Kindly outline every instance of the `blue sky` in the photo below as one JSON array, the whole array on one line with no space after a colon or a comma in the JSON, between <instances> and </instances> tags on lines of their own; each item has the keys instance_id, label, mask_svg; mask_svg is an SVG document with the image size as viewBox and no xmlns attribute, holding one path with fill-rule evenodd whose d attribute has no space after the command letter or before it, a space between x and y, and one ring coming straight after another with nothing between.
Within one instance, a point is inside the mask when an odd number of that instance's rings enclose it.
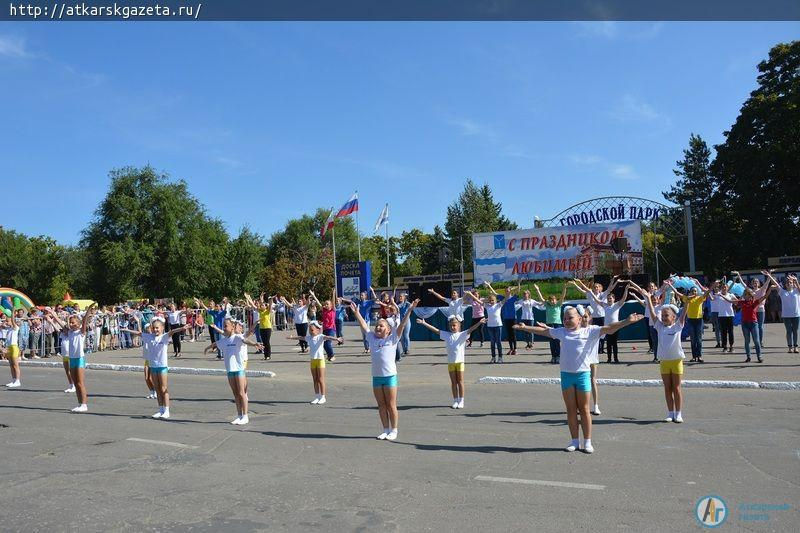
<instances>
[{"instance_id":1,"label":"blue sky","mask_svg":"<svg viewBox=\"0 0 800 533\"><path fill-rule=\"evenodd\" d=\"M528 228L536 215L546 219L570 205L596 196L628 194L656 199L674 180L672 170L693 131L712 144L720 143L755 83L757 64L774 44L800 36L797 23L109 23L0 23L0 117L0 165L5 203L0 225L29 234L48 234L63 243L75 243L107 189L110 168L149 164L189 183L190 189L235 234L245 224L267 237L291 218L320 206L340 206L356 188L360 191L362 231L369 233L385 201L391 202L391 233L418 226L427 231L444 222L445 206L454 200L467 177L490 184L507 217Z\"/></svg>"}]
</instances>

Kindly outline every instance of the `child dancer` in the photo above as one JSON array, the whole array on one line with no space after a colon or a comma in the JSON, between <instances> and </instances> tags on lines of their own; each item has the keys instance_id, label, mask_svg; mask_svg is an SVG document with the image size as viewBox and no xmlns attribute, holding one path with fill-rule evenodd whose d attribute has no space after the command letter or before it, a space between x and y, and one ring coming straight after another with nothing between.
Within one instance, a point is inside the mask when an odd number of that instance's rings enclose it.
<instances>
[{"instance_id":1,"label":"child dancer","mask_svg":"<svg viewBox=\"0 0 800 533\"><path fill-rule=\"evenodd\" d=\"M682 377L684 372L683 363L685 356L681 342L681 334L686 318L686 307L680 310L674 305L664 305L657 311L647 293L638 286L634 286L634 290L636 290L644 297L654 321L654 326L658 334L659 340L658 344L659 348L660 371L662 378L668 411L664 422L683 423L682 410L683 399L681 385ZM665 283L672 286L672 282L668 279Z\"/></svg>"},{"instance_id":2,"label":"child dancer","mask_svg":"<svg viewBox=\"0 0 800 533\"><path fill-rule=\"evenodd\" d=\"M485 308L486 322L486 328L489 335L491 354L491 363L503 363L503 356L501 339L502 331L502 296L498 296L487 280L484 285L488 287L491 293L488 298L482 298L476 293L471 293L472 297L477 301L482 301Z\"/></svg>"},{"instance_id":3,"label":"child dancer","mask_svg":"<svg viewBox=\"0 0 800 533\"><path fill-rule=\"evenodd\" d=\"M334 288L330 299L321 304L313 292L309 291L310 298L321 308L321 316L322 332L327 339L323 341L323 347L328 361L334 361L335 357L332 340L338 341L336 326L336 310L334 306L336 299L335 288Z\"/></svg>"},{"instance_id":4,"label":"child dancer","mask_svg":"<svg viewBox=\"0 0 800 533\"><path fill-rule=\"evenodd\" d=\"M731 353L733 352L734 339L733 334L733 324L734 312L733 308L734 296L730 294L727 284L723 282L720 285L720 291L717 293L709 293L709 298L717 302L718 321L721 337L723 354L727 351Z\"/></svg>"},{"instance_id":5,"label":"child dancer","mask_svg":"<svg viewBox=\"0 0 800 533\"><path fill-rule=\"evenodd\" d=\"M620 301L616 303L614 293L608 293L606 302L600 300L591 292L587 293L594 299L594 304L603 307L604 311L604 325L608 325L619 321L619 311L625 304L628 294L630 285L626 285L624 292ZM618 353L618 333L615 332L606 336L606 343L607 363L612 363L612 355L614 364L619 364Z\"/></svg>"},{"instance_id":6,"label":"child dancer","mask_svg":"<svg viewBox=\"0 0 800 533\"><path fill-rule=\"evenodd\" d=\"M68 337L69 329L48 306L44 312L44 319L51 325L54 330L58 332L58 338L62 355L62 363L69 385L67 389L64 389L64 393L71 393L76 392L75 386L72 380L69 363L70 359L69 354L69 348Z\"/></svg>"},{"instance_id":7,"label":"child dancer","mask_svg":"<svg viewBox=\"0 0 800 533\"><path fill-rule=\"evenodd\" d=\"M84 350L85 339L89 322L94 312L94 308L95 304L93 303L89 307L84 315L82 322L77 315L70 315L68 319L68 325L70 330L67 337L69 357L69 365L72 381L74 384L79 405L71 410L73 412L88 412L87 398L88 396L84 381L84 371L85 367Z\"/></svg>"},{"instance_id":8,"label":"child dancer","mask_svg":"<svg viewBox=\"0 0 800 533\"><path fill-rule=\"evenodd\" d=\"M516 306L515 304L516 309L521 309L521 323L525 325L532 326L534 323L534 309L545 310L544 302L537 301L531 298L531 294L529 290L525 290L523 299L517 301ZM533 335L528 332L523 332L526 338L526 349L533 349Z\"/></svg>"},{"instance_id":9,"label":"child dancer","mask_svg":"<svg viewBox=\"0 0 800 533\"><path fill-rule=\"evenodd\" d=\"M280 297L287 308L291 307L293 311L293 318L296 330L297 336L301 338L299 341L301 353L306 353L308 346L305 338L308 332L309 310L309 302L304 295L301 295L296 303L293 299L290 303L285 297Z\"/></svg>"},{"instance_id":10,"label":"child dancer","mask_svg":"<svg viewBox=\"0 0 800 533\"><path fill-rule=\"evenodd\" d=\"M233 393L237 409L237 418L230 422L235 425L245 425L249 423L248 408L247 385L245 373L245 366L240 349L244 345L259 348L263 348L262 344L247 340L244 335L235 333L236 324L232 318L226 318L223 323L223 327L216 342L204 350L208 351L215 347L220 350L223 356L230 386Z\"/></svg>"},{"instance_id":11,"label":"child dancer","mask_svg":"<svg viewBox=\"0 0 800 533\"><path fill-rule=\"evenodd\" d=\"M380 418L384 431L376 437L380 440L395 440L398 435L397 387L398 383L395 357L399 340L398 331L405 327L405 322L409 320L413 311L419 303L419 299L415 299L412 303L409 311L400 323L399 327L393 330L385 319L379 319L376 324L374 332L369 332L369 327L359 311L359 307L352 303L351 308L369 345L371 356L373 393L377 402Z\"/></svg>"},{"instance_id":12,"label":"child dancer","mask_svg":"<svg viewBox=\"0 0 800 533\"><path fill-rule=\"evenodd\" d=\"M315 397L310 403L316 405L321 405L327 403L326 394L325 371L326 362L324 347L324 343L334 341L339 342L344 340L340 337L336 337L323 334L323 327L318 321L311 321L309 324L309 332L305 339L309 346L310 358L310 367L315 395ZM292 340L301 340L296 336L288 336L287 339Z\"/></svg>"},{"instance_id":13,"label":"child dancer","mask_svg":"<svg viewBox=\"0 0 800 533\"><path fill-rule=\"evenodd\" d=\"M19 326L16 320L15 314L13 311L8 317L4 314L0 315L3 319L2 327L5 331L5 341L4 354L8 360L12 381L5 385L8 389L21 387L21 372L19 362L20 355L19 340Z\"/></svg>"},{"instance_id":14,"label":"child dancer","mask_svg":"<svg viewBox=\"0 0 800 533\"><path fill-rule=\"evenodd\" d=\"M582 319L575 307L568 306L564 310L563 327L550 328L540 323L532 327L520 324L515 328L561 340L561 355L560 362L562 395L567 410L568 424L572 440L564 451L571 452L579 448L578 414L580 410L580 424L585 439L583 449L587 453L593 453L594 449L591 440L591 432L592 424L589 407L589 401L591 389L590 364L592 352L601 335L614 333L620 329L642 319L643 315L633 314L629 315L626 320L601 327L593 325L581 327Z\"/></svg>"},{"instance_id":15,"label":"child dancer","mask_svg":"<svg viewBox=\"0 0 800 533\"><path fill-rule=\"evenodd\" d=\"M781 302L781 316L785 326L788 353L800 353L798 349L798 327L800 323L800 284L797 277L790 275L786 275L783 288L778 291ZM772 282L777 287L781 287L769 271L762 271Z\"/></svg>"},{"instance_id":16,"label":"child dancer","mask_svg":"<svg viewBox=\"0 0 800 533\"><path fill-rule=\"evenodd\" d=\"M755 291L749 288L745 289L744 298L735 300L741 310L741 324L744 340L744 345L746 357L745 362L751 362L750 342L752 337L757 357L759 363L763 363L761 339L758 328L758 309L771 291L772 287L771 279L769 280L761 297L756 298Z\"/></svg>"},{"instance_id":17,"label":"child dancer","mask_svg":"<svg viewBox=\"0 0 800 533\"><path fill-rule=\"evenodd\" d=\"M448 320L449 331L442 331L429 324L423 319L417 319L417 323L422 325L440 337L446 344L448 363L448 370L450 378L453 400L452 409L463 409L465 394L464 380L465 364L465 345L472 332L484 324L486 319L481 319L473 323L471 327L465 331L461 331L461 323L456 316L450 316Z\"/></svg>"},{"instance_id":18,"label":"child dancer","mask_svg":"<svg viewBox=\"0 0 800 533\"><path fill-rule=\"evenodd\" d=\"M546 317L546 325L551 328L556 328L562 325L562 312L561 307L566 298L567 285L565 282L560 299L554 295L550 295L546 302L537 284L533 285L539 297L540 301L544 301ZM559 364L561 348L559 339L551 337L550 344L551 359L550 364Z\"/></svg>"}]
</instances>

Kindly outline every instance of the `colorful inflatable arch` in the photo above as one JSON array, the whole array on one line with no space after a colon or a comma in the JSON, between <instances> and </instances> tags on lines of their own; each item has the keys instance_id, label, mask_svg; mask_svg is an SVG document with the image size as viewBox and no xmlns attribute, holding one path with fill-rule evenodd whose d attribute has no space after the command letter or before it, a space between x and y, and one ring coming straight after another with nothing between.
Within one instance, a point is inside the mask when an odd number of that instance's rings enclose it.
<instances>
[{"instance_id":1,"label":"colorful inflatable arch","mask_svg":"<svg viewBox=\"0 0 800 533\"><path fill-rule=\"evenodd\" d=\"M4 287L0 287L0 301L2 304L3 312L8 315L12 310L8 305L12 305L14 310L22 308L28 310L36 306L35 305L31 298L19 291L12 288Z\"/></svg>"}]
</instances>

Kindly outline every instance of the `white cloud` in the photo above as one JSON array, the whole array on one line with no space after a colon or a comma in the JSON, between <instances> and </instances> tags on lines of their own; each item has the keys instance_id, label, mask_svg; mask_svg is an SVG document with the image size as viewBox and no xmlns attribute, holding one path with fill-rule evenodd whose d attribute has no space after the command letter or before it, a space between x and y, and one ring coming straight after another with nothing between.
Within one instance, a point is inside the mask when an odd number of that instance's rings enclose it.
<instances>
[{"instance_id":1,"label":"white cloud","mask_svg":"<svg viewBox=\"0 0 800 533\"><path fill-rule=\"evenodd\" d=\"M649 103L631 94L625 94L608 113L614 119L620 122L655 122L660 123L665 126L669 126L671 122L670 118L657 110Z\"/></svg>"},{"instance_id":2,"label":"white cloud","mask_svg":"<svg viewBox=\"0 0 800 533\"><path fill-rule=\"evenodd\" d=\"M445 119L446 123L455 127L462 136L469 137L473 137L483 142L488 149L503 157L530 159L536 159L540 155L530 151L520 144L512 142L508 142L507 137L496 130L490 125L483 124L468 118L458 117Z\"/></svg>"},{"instance_id":3,"label":"white cloud","mask_svg":"<svg viewBox=\"0 0 800 533\"><path fill-rule=\"evenodd\" d=\"M0 56L4 56L23 59L32 58L36 56L27 49L24 39L17 37L0 35Z\"/></svg>"},{"instance_id":4,"label":"white cloud","mask_svg":"<svg viewBox=\"0 0 800 533\"><path fill-rule=\"evenodd\" d=\"M495 136L491 128L482 125L472 120L465 118L454 118L446 120L450 124L460 130L461 135L468 136Z\"/></svg>"},{"instance_id":5,"label":"white cloud","mask_svg":"<svg viewBox=\"0 0 800 533\"><path fill-rule=\"evenodd\" d=\"M573 163L584 168L594 172L606 174L615 179L631 181L640 179L632 165L612 162L608 161L604 158L596 155L573 154L568 157Z\"/></svg>"},{"instance_id":6,"label":"white cloud","mask_svg":"<svg viewBox=\"0 0 800 533\"><path fill-rule=\"evenodd\" d=\"M593 155L576 154L572 154L570 157L571 161L577 164L582 165L594 165L599 163L603 160L599 156Z\"/></svg>"},{"instance_id":7,"label":"white cloud","mask_svg":"<svg viewBox=\"0 0 800 533\"><path fill-rule=\"evenodd\" d=\"M636 180L640 177L636 173L634 169L631 165L621 164L613 164L610 169L612 176L618 179L623 180Z\"/></svg>"}]
</instances>

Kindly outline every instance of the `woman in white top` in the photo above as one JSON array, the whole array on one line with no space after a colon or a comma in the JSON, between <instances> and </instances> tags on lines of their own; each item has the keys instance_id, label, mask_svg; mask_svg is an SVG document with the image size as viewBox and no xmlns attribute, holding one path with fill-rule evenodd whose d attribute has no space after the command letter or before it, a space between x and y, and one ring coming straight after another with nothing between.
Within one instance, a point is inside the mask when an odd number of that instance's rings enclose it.
<instances>
[{"instance_id":1,"label":"woman in white top","mask_svg":"<svg viewBox=\"0 0 800 533\"><path fill-rule=\"evenodd\" d=\"M603 307L604 311L604 325L608 325L619 321L619 312L626 302L629 290L630 284L626 284L621 300L617 302L613 293L608 293L606 301L600 301L592 292L588 293L592 298L595 304ZM618 332L607 335L605 344L607 356L607 363L612 363L612 355L614 364L619 364L618 353Z\"/></svg>"},{"instance_id":2,"label":"woman in white top","mask_svg":"<svg viewBox=\"0 0 800 533\"><path fill-rule=\"evenodd\" d=\"M471 293L471 296L475 299L483 302L486 320L486 329L489 335L490 346L491 350L491 363L499 362L503 364L502 331L502 316L503 296L499 296L489 283L483 283L490 289L491 293L488 298L481 298L479 294Z\"/></svg>"},{"instance_id":3,"label":"woman in white top","mask_svg":"<svg viewBox=\"0 0 800 533\"><path fill-rule=\"evenodd\" d=\"M422 325L439 336L441 340L445 340L448 360L448 370L450 377L452 394L454 399L451 409L463 409L465 393L464 383L465 361L465 347L471 333L485 323L485 319L481 318L465 331L461 331L461 323L456 316L449 316L448 321L449 331L442 331L429 324L423 319L417 319L417 323Z\"/></svg>"},{"instance_id":4,"label":"woman in white top","mask_svg":"<svg viewBox=\"0 0 800 533\"><path fill-rule=\"evenodd\" d=\"M681 341L681 333L686 319L686 307L680 310L674 305L664 305L658 312L647 294L638 287L634 287L645 299L659 337L659 347L660 371L662 378L668 410L665 422L683 423L682 410L683 399L681 385L682 377L684 372L683 361L685 356ZM666 281L671 285L672 281Z\"/></svg>"},{"instance_id":5,"label":"woman in white top","mask_svg":"<svg viewBox=\"0 0 800 533\"><path fill-rule=\"evenodd\" d=\"M718 320L722 343L722 347L723 353L728 351L732 354L733 348L733 322L734 314L733 303L735 299L730 293L726 283L721 283L719 293L709 293L709 298L714 302L716 302L718 315Z\"/></svg>"},{"instance_id":6,"label":"woman in white top","mask_svg":"<svg viewBox=\"0 0 800 533\"><path fill-rule=\"evenodd\" d=\"M800 353L798 349L798 329L800 325L800 284L797 277L788 273L784 279L783 289L777 290L781 300L781 316L785 326L787 344L789 353ZM763 271L761 272L770 278L776 287L781 287L769 271Z\"/></svg>"},{"instance_id":7,"label":"woman in white top","mask_svg":"<svg viewBox=\"0 0 800 533\"><path fill-rule=\"evenodd\" d=\"M303 293L296 303L294 300L288 301L285 297L281 296L281 299L286 306L292 308L293 314L293 319L296 330L297 336L301 338L299 341L301 353L306 353L308 348L308 344L305 338L308 333L308 322L309 302Z\"/></svg>"},{"instance_id":8,"label":"woman in white top","mask_svg":"<svg viewBox=\"0 0 800 533\"><path fill-rule=\"evenodd\" d=\"M173 352L174 357L179 358L181 355L181 337L187 328L181 328L184 323L186 313L185 309L179 310L177 309L175 304L173 303L169 305L169 311L167 314L167 320L169 327L169 332L172 338Z\"/></svg>"},{"instance_id":9,"label":"woman in white top","mask_svg":"<svg viewBox=\"0 0 800 533\"><path fill-rule=\"evenodd\" d=\"M521 310L521 323L525 325L532 326L534 323L534 309L545 310L544 303L531 298L531 294L529 290L525 290L522 299L516 301L514 309ZM533 334L527 332L523 332L526 340L526 349L533 349Z\"/></svg>"},{"instance_id":10,"label":"woman in white top","mask_svg":"<svg viewBox=\"0 0 800 533\"><path fill-rule=\"evenodd\" d=\"M601 335L609 335L626 326L641 320L644 316L637 314L631 314L624 321L608 324L601 327L593 325L582 327L582 318L575 307L569 306L563 310L563 327L552 328L540 323L533 327L517 324L514 329L527 330L537 334L559 339L561 348L560 361L562 395L567 410L568 424L572 440L564 451L572 452L579 448L578 414L580 410L580 424L585 439L583 450L587 453L593 453L594 449L591 442L591 431L592 425L589 404L591 390L590 365Z\"/></svg>"},{"instance_id":11,"label":"woman in white top","mask_svg":"<svg viewBox=\"0 0 800 533\"><path fill-rule=\"evenodd\" d=\"M353 303L349 305L368 343L371 356L372 378L373 393L377 403L380 418L384 431L376 437L380 440L395 440L398 435L397 389L398 383L397 376L396 355L399 338L398 331L402 331L413 312L419 303L419 299L415 299L397 328L392 328L387 320L382 318L377 320L374 332L370 332L368 324L361 315L358 306Z\"/></svg>"},{"instance_id":12,"label":"woman in white top","mask_svg":"<svg viewBox=\"0 0 800 533\"><path fill-rule=\"evenodd\" d=\"M19 346L19 333L20 329L15 317L15 313L13 312L8 316L1 314L2 320L0 326L4 331L5 344L1 347L4 353L9 362L9 367L11 375L11 382L5 385L8 388L17 388L21 387L21 372L19 362L21 356L21 352Z\"/></svg>"},{"instance_id":13,"label":"woman in white top","mask_svg":"<svg viewBox=\"0 0 800 533\"><path fill-rule=\"evenodd\" d=\"M447 312L447 316L455 316L459 322L463 322L463 315L465 304L463 299L455 289L451 291L451 297L447 298L437 293L433 288L429 288L428 292L438 299L446 303L448 307Z\"/></svg>"},{"instance_id":14,"label":"woman in white top","mask_svg":"<svg viewBox=\"0 0 800 533\"><path fill-rule=\"evenodd\" d=\"M330 341L343 342L343 338L324 335L322 325L316 321L311 321L309 324L309 332L305 339L309 346L310 360L310 367L315 395L315 397L310 403L314 405L321 405L327 403L326 394L325 371L326 363L325 342ZM299 336L288 336L287 339L292 340L300 340Z\"/></svg>"}]
</instances>

